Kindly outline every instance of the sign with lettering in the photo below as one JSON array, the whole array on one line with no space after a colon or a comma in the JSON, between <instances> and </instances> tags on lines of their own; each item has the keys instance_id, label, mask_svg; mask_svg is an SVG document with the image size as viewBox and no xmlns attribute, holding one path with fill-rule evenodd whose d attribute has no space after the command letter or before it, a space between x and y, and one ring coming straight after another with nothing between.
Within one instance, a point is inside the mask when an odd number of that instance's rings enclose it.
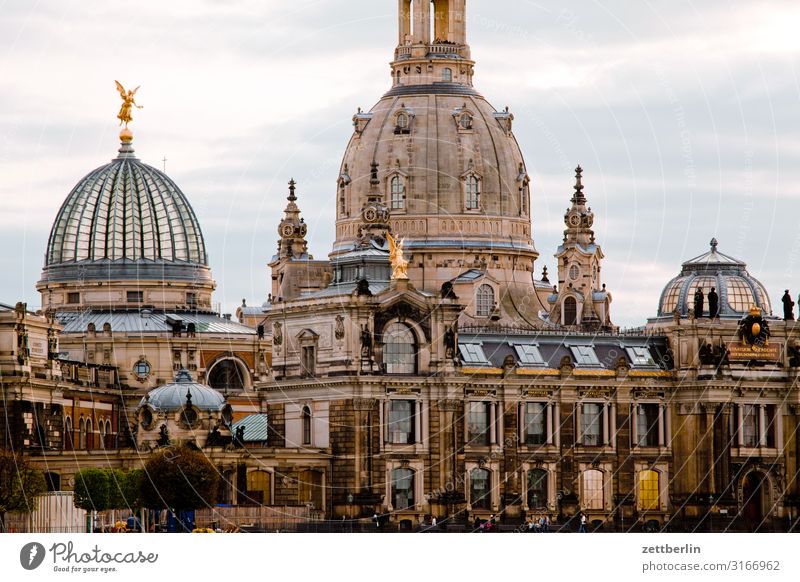
<instances>
[{"instance_id":1,"label":"sign with lettering","mask_svg":"<svg viewBox=\"0 0 800 582\"><path fill-rule=\"evenodd\" d=\"M728 351L728 359L732 362L753 361L776 362L781 361L782 347L781 343L771 343L768 345L743 345L742 342L729 342L725 345Z\"/></svg>"}]
</instances>

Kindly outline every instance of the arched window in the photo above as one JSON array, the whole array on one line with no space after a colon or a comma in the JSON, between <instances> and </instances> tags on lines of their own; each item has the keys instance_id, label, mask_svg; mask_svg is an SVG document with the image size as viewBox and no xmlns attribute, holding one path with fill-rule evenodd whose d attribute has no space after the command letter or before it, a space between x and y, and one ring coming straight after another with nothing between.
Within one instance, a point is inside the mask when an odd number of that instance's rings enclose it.
<instances>
[{"instance_id":1,"label":"arched window","mask_svg":"<svg viewBox=\"0 0 800 582\"><path fill-rule=\"evenodd\" d=\"M564 301L563 305L564 307L564 325L572 326L573 325L577 325L577 300L573 297L567 297Z\"/></svg>"},{"instance_id":2,"label":"arched window","mask_svg":"<svg viewBox=\"0 0 800 582\"><path fill-rule=\"evenodd\" d=\"M397 115L396 122L397 128L401 130L406 130L409 126L409 116L405 113L400 113Z\"/></svg>"},{"instance_id":3,"label":"arched window","mask_svg":"<svg viewBox=\"0 0 800 582\"><path fill-rule=\"evenodd\" d=\"M639 473L639 510L659 510L659 473L651 470L644 470Z\"/></svg>"},{"instance_id":4,"label":"arched window","mask_svg":"<svg viewBox=\"0 0 800 582\"><path fill-rule=\"evenodd\" d=\"M452 69L446 67L443 71L442 78L443 82L452 82Z\"/></svg>"},{"instance_id":5,"label":"arched window","mask_svg":"<svg viewBox=\"0 0 800 582\"><path fill-rule=\"evenodd\" d=\"M87 450L94 448L94 444L93 439L94 439L93 430L93 423L91 419L86 420L86 437L85 439L86 443L84 448Z\"/></svg>"},{"instance_id":6,"label":"arched window","mask_svg":"<svg viewBox=\"0 0 800 582\"><path fill-rule=\"evenodd\" d=\"M247 479L246 504L261 505L269 505L271 501L270 497L270 474L266 471L258 470L247 473Z\"/></svg>"},{"instance_id":7,"label":"arched window","mask_svg":"<svg viewBox=\"0 0 800 582\"><path fill-rule=\"evenodd\" d=\"M471 175L466 178L466 199L465 204L467 210L475 210L479 209L479 199L480 195L479 188L479 182L477 176Z\"/></svg>"},{"instance_id":8,"label":"arched window","mask_svg":"<svg viewBox=\"0 0 800 582\"><path fill-rule=\"evenodd\" d=\"M227 359L219 362L214 365L208 375L208 383L211 387L221 391L239 391L244 389L245 385L244 373L241 367L233 360Z\"/></svg>"},{"instance_id":9,"label":"arched window","mask_svg":"<svg viewBox=\"0 0 800 582\"><path fill-rule=\"evenodd\" d=\"M397 468L392 471L392 479L391 483L392 489L392 501L394 510L403 510L413 508L415 504L414 497L414 473L411 469L401 468Z\"/></svg>"},{"instance_id":10,"label":"arched window","mask_svg":"<svg viewBox=\"0 0 800 582\"><path fill-rule=\"evenodd\" d=\"M476 314L480 317L489 317L493 312L495 304L495 297L494 290L489 284L484 284L479 287L477 291Z\"/></svg>"},{"instance_id":11,"label":"arched window","mask_svg":"<svg viewBox=\"0 0 800 582\"><path fill-rule=\"evenodd\" d=\"M74 450L74 438L72 421L70 417L66 417L64 427L64 450Z\"/></svg>"},{"instance_id":12,"label":"arched window","mask_svg":"<svg viewBox=\"0 0 800 582\"><path fill-rule=\"evenodd\" d=\"M482 509L486 510L490 509L491 499L490 473L487 469L477 468L470 473L470 503L473 509Z\"/></svg>"},{"instance_id":13,"label":"arched window","mask_svg":"<svg viewBox=\"0 0 800 582\"><path fill-rule=\"evenodd\" d=\"M87 433L86 420L83 418L81 418L79 424L79 447L78 445L79 450L85 450L87 447Z\"/></svg>"},{"instance_id":14,"label":"arched window","mask_svg":"<svg viewBox=\"0 0 800 582\"><path fill-rule=\"evenodd\" d=\"M311 445L312 441L312 418L311 411L309 406L304 406L302 412L302 433L303 445Z\"/></svg>"},{"instance_id":15,"label":"arched window","mask_svg":"<svg viewBox=\"0 0 800 582\"><path fill-rule=\"evenodd\" d=\"M395 176L391 178L390 185L390 205L392 210L400 210L404 208L404 189L401 180L399 176Z\"/></svg>"},{"instance_id":16,"label":"arched window","mask_svg":"<svg viewBox=\"0 0 800 582\"><path fill-rule=\"evenodd\" d=\"M528 507L532 509L547 507L547 472L541 469L533 469L528 472Z\"/></svg>"},{"instance_id":17,"label":"arched window","mask_svg":"<svg viewBox=\"0 0 800 582\"><path fill-rule=\"evenodd\" d=\"M409 327L400 323L394 323L387 326L383 333L383 360L386 373L391 374L415 374L417 366L416 355L416 344L413 333Z\"/></svg>"},{"instance_id":18,"label":"arched window","mask_svg":"<svg viewBox=\"0 0 800 582\"><path fill-rule=\"evenodd\" d=\"M603 509L604 502L603 474L600 470L591 469L584 472L582 482L581 505L582 509L594 510Z\"/></svg>"},{"instance_id":19,"label":"arched window","mask_svg":"<svg viewBox=\"0 0 800 582\"><path fill-rule=\"evenodd\" d=\"M106 442L106 425L104 421L100 420L99 423L100 443L100 447L104 449Z\"/></svg>"},{"instance_id":20,"label":"arched window","mask_svg":"<svg viewBox=\"0 0 800 582\"><path fill-rule=\"evenodd\" d=\"M103 445L107 448L113 448L114 444L113 441L112 426L110 420L106 420L105 433L105 437L106 443Z\"/></svg>"},{"instance_id":21,"label":"arched window","mask_svg":"<svg viewBox=\"0 0 800 582\"><path fill-rule=\"evenodd\" d=\"M472 129L472 116L467 113L463 113L459 118L459 123L460 127L464 130L468 130Z\"/></svg>"}]
</instances>

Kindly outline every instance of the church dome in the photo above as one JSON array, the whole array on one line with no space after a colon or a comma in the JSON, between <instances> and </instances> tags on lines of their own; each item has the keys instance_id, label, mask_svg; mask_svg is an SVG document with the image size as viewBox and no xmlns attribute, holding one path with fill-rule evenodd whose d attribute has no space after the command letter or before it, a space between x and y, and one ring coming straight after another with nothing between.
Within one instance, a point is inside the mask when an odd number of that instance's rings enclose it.
<instances>
[{"instance_id":1,"label":"church dome","mask_svg":"<svg viewBox=\"0 0 800 582\"><path fill-rule=\"evenodd\" d=\"M710 251L683 263L681 273L666 285L661 295L658 312L659 317L673 316L676 309L682 317L688 317L689 308L693 308L695 291L699 286L706 297L713 286L719 297L719 318L741 319L746 316L752 306L757 306L764 315L771 315L772 311L770 299L764 286L748 273L745 262L719 252L717 239L712 239ZM708 316L708 304L706 299L703 315Z\"/></svg>"},{"instance_id":2,"label":"church dome","mask_svg":"<svg viewBox=\"0 0 800 582\"><path fill-rule=\"evenodd\" d=\"M173 382L151 390L140 402L139 407L148 406L154 410L167 412L178 410L185 407L187 403L187 395L190 396L191 405L201 411L221 411L227 404L224 396L212 388L194 381L188 371L182 370L177 373Z\"/></svg>"},{"instance_id":3,"label":"church dome","mask_svg":"<svg viewBox=\"0 0 800 582\"><path fill-rule=\"evenodd\" d=\"M123 138L118 156L109 163L96 169L81 179L69 194L58 213L49 235L42 283L97 278L123 280L164 279L193 281L210 279L204 239L196 216L185 196L174 182L164 173L142 162L135 156L131 141Z\"/></svg>"}]
</instances>

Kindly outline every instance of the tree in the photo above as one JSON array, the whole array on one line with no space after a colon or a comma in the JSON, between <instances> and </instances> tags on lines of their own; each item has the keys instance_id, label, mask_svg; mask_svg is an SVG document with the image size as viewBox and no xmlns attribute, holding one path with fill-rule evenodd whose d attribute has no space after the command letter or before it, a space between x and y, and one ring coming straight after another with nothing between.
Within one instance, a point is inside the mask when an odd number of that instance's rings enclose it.
<instances>
[{"instance_id":1,"label":"tree","mask_svg":"<svg viewBox=\"0 0 800 582\"><path fill-rule=\"evenodd\" d=\"M109 508L110 493L109 478L109 474L107 470L92 468L86 468L78 471L75 476L74 494L73 501L75 507L91 512L98 511L102 511Z\"/></svg>"},{"instance_id":2,"label":"tree","mask_svg":"<svg viewBox=\"0 0 800 582\"><path fill-rule=\"evenodd\" d=\"M43 473L36 469L29 467L22 457L9 452L0 450L0 531L5 531L5 513L10 512L19 512L30 513L36 509L36 497L46 491L46 485Z\"/></svg>"},{"instance_id":3,"label":"tree","mask_svg":"<svg viewBox=\"0 0 800 582\"><path fill-rule=\"evenodd\" d=\"M184 446L168 447L156 453L145 464L141 490L142 506L152 509L171 509L179 511L195 509L216 504L220 479L217 470L201 451Z\"/></svg>"}]
</instances>

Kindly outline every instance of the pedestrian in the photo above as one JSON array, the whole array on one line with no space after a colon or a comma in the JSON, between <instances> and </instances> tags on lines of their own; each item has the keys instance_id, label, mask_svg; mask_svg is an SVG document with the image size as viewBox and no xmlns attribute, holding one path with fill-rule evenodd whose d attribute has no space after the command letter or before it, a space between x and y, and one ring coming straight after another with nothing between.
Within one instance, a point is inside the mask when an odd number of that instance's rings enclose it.
<instances>
[{"instance_id":1,"label":"pedestrian","mask_svg":"<svg viewBox=\"0 0 800 582\"><path fill-rule=\"evenodd\" d=\"M544 533L548 533L551 522L550 519L549 514L545 514L544 518L543 531Z\"/></svg>"},{"instance_id":2,"label":"pedestrian","mask_svg":"<svg viewBox=\"0 0 800 582\"><path fill-rule=\"evenodd\" d=\"M437 518L434 516L432 516L431 523L431 527L435 528L437 525Z\"/></svg>"},{"instance_id":3,"label":"pedestrian","mask_svg":"<svg viewBox=\"0 0 800 582\"><path fill-rule=\"evenodd\" d=\"M587 533L587 519L586 515L582 512L579 514L580 520L579 533Z\"/></svg>"},{"instance_id":4,"label":"pedestrian","mask_svg":"<svg viewBox=\"0 0 800 582\"><path fill-rule=\"evenodd\" d=\"M539 527L539 532L543 534L546 530L545 529L545 517L543 514L539 519L538 523Z\"/></svg>"}]
</instances>

